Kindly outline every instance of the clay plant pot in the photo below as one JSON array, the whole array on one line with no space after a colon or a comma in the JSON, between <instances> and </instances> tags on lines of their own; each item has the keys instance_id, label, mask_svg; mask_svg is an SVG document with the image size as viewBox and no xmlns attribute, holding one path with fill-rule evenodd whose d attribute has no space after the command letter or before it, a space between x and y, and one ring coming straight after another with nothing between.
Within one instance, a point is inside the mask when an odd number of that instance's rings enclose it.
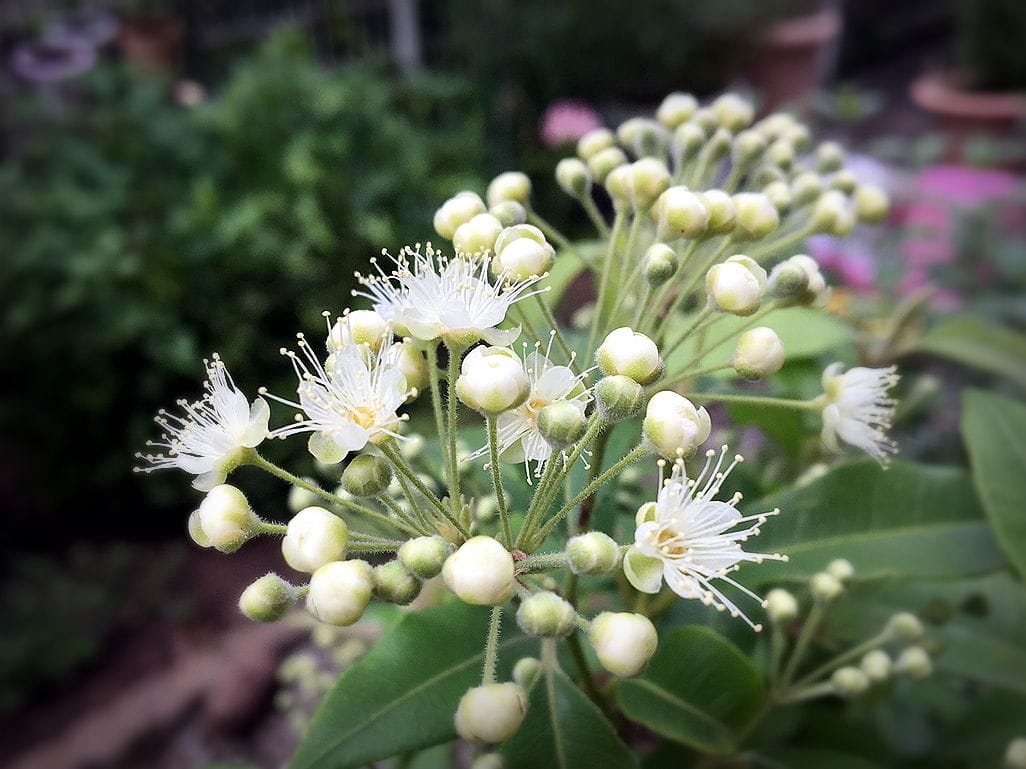
<instances>
[{"instance_id":1,"label":"clay plant pot","mask_svg":"<svg viewBox=\"0 0 1026 769\"><path fill-rule=\"evenodd\" d=\"M180 21L170 16L152 15L125 18L122 22L118 37L118 43L122 53L128 61L145 71L155 73L171 73L177 68L182 51L183 27Z\"/></svg>"},{"instance_id":2,"label":"clay plant pot","mask_svg":"<svg viewBox=\"0 0 1026 769\"><path fill-rule=\"evenodd\" d=\"M783 19L768 26L758 38L756 51L747 77L761 97L762 112L771 112L785 105L807 108L812 96L824 81L836 58L836 47L843 25L842 15L836 7L826 7L814 13Z\"/></svg>"}]
</instances>

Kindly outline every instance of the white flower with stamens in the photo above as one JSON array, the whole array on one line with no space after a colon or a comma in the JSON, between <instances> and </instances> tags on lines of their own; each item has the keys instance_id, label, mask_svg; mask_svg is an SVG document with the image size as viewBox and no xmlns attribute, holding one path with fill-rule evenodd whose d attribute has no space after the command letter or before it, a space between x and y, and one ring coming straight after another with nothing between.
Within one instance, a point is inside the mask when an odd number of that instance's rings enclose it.
<instances>
[{"instance_id":1,"label":"white flower with stamens","mask_svg":"<svg viewBox=\"0 0 1026 769\"><path fill-rule=\"evenodd\" d=\"M199 490L208 491L224 481L228 473L237 466L244 451L256 447L268 434L269 406L262 398L257 398L250 404L245 396L237 387L219 356L215 354L211 360L204 361L207 377L204 386L205 393L201 399L191 403L183 399L177 402L185 414L181 416L161 410L155 420L164 431L159 441L149 441L146 445L165 449L161 454L136 454L138 458L148 462L150 466L136 469L141 472L174 467L196 476L192 485Z\"/></svg>"},{"instance_id":2,"label":"white flower with stamens","mask_svg":"<svg viewBox=\"0 0 1026 769\"><path fill-rule=\"evenodd\" d=\"M624 573L633 586L644 593L657 593L664 580L673 592L684 598L695 599L741 618L755 630L760 630L713 581L721 580L765 605L761 598L729 576L743 562L759 563L767 559L787 561L787 557L779 554L748 553L742 550L741 543L756 535L769 516L778 514L779 510L743 517L736 507L742 496L738 493L725 502L714 500L726 478L742 459L738 454L729 466L723 469L727 449L725 445L714 462L717 452L710 450L702 473L692 481L686 477L683 460L676 460L670 477L664 481L656 502L645 505L638 511L635 544L628 549L624 559Z\"/></svg>"},{"instance_id":3,"label":"white flower with stamens","mask_svg":"<svg viewBox=\"0 0 1026 769\"><path fill-rule=\"evenodd\" d=\"M354 295L363 296L373 301L375 311L403 333L424 341L446 337L466 346L481 338L494 346L508 346L519 334L519 327L502 331L497 328L505 319L509 308L518 301L536 293L526 291L543 276L529 276L520 281L503 272L495 281L489 280L490 256L472 259L459 255L450 259L438 253L428 244L424 250L404 248L397 258L383 252L394 264L394 269L388 273L372 259L377 275L356 275L364 290L354 291Z\"/></svg>"},{"instance_id":4,"label":"white flower with stamens","mask_svg":"<svg viewBox=\"0 0 1026 769\"><path fill-rule=\"evenodd\" d=\"M890 426L896 404L894 399L887 397L887 391L900 380L895 367L881 368L855 367L841 374L844 364L834 363L825 370L822 379L826 403L822 412L823 421L822 440L830 450L839 451L839 439L864 451L885 465L898 448L885 432Z\"/></svg>"},{"instance_id":5,"label":"white flower with stamens","mask_svg":"<svg viewBox=\"0 0 1026 769\"><path fill-rule=\"evenodd\" d=\"M378 353L369 353L366 345L350 345L333 354L331 368L325 368L303 336L298 335L301 354L283 349L282 353L290 358L299 380L297 389L298 403L271 395L273 399L299 409L305 414L305 418L298 414L294 423L273 431L272 437L282 437L305 432L311 433L308 446L310 452L320 462L331 464L339 462L350 452L361 450L368 443L376 443L398 436L397 432L401 418L396 412L411 394L406 378L398 364L399 349L386 339Z\"/></svg>"}]
</instances>

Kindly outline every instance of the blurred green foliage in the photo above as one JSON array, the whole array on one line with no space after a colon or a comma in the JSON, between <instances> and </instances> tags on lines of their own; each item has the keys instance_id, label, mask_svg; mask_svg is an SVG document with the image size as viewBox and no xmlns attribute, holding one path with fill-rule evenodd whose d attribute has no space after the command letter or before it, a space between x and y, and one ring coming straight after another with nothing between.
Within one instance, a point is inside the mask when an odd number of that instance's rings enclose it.
<instances>
[{"instance_id":1,"label":"blurred green foliage","mask_svg":"<svg viewBox=\"0 0 1026 769\"><path fill-rule=\"evenodd\" d=\"M957 53L960 67L969 79L969 85L980 90L1013 91L1026 91L1026 48L1021 44L1026 32L1026 5L1020 0L959 0L956 6Z\"/></svg>"},{"instance_id":2,"label":"blurred green foliage","mask_svg":"<svg viewBox=\"0 0 1026 769\"><path fill-rule=\"evenodd\" d=\"M16 105L12 150L0 166L0 336L0 376L11 385L0 407L0 484L16 525L32 522L18 545L52 538L57 520L66 536L115 524L120 533L161 527L150 516L124 515L141 501L181 507L182 484L131 483L132 454L156 431L148 418L156 408L199 393L202 357L217 349L250 395L271 371L292 379L277 350L298 330L316 331L322 310L340 311L349 302L352 270L380 250L431 237L431 216L439 201L461 188L480 185L482 125L464 88L450 80L426 76L400 82L369 64L328 72L315 64L301 36L285 31L243 62L216 97L190 111L170 101L167 84L104 67L72 84L73 96L60 109L31 97Z\"/></svg>"}]
</instances>

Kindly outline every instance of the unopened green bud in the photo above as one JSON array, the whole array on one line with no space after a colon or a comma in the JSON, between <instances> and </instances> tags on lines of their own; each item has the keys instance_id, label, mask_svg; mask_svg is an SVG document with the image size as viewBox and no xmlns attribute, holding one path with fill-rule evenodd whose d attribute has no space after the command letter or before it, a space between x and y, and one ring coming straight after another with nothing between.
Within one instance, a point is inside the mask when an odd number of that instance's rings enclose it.
<instances>
[{"instance_id":1,"label":"unopened green bud","mask_svg":"<svg viewBox=\"0 0 1026 769\"><path fill-rule=\"evenodd\" d=\"M530 635L545 637L558 637L568 635L576 628L576 612L569 602L552 592L544 591L533 594L522 601L517 613L517 622L522 631Z\"/></svg>"},{"instance_id":2,"label":"unopened green bud","mask_svg":"<svg viewBox=\"0 0 1026 769\"><path fill-rule=\"evenodd\" d=\"M572 572L576 574L603 575L608 574L615 570L620 560L620 549L615 540L601 532L593 531L573 537L568 541L566 551L569 566Z\"/></svg>"},{"instance_id":3,"label":"unopened green bud","mask_svg":"<svg viewBox=\"0 0 1026 769\"><path fill-rule=\"evenodd\" d=\"M583 404L577 401L566 400L552 402L541 409L537 417L537 427L539 432L551 446L557 449L561 449L576 443L586 432L588 421Z\"/></svg>"},{"instance_id":4,"label":"unopened green bud","mask_svg":"<svg viewBox=\"0 0 1026 769\"><path fill-rule=\"evenodd\" d=\"M278 575L269 573L250 584L242 593L239 600L239 608L242 614L255 622L273 622L282 618L297 601L297 594L294 587Z\"/></svg>"},{"instance_id":5,"label":"unopened green bud","mask_svg":"<svg viewBox=\"0 0 1026 769\"><path fill-rule=\"evenodd\" d=\"M349 540L349 530L345 521L324 508L317 506L312 506L299 511L289 522L282 543L282 551L284 559L289 566L298 571L313 573L326 563L344 559Z\"/></svg>"},{"instance_id":6,"label":"unopened green bud","mask_svg":"<svg viewBox=\"0 0 1026 769\"><path fill-rule=\"evenodd\" d=\"M221 484L211 489L202 502L198 510L199 524L210 546L224 553L233 553L259 531L260 521L251 509L247 500L243 493L235 487L227 484Z\"/></svg>"},{"instance_id":7,"label":"unopened green bud","mask_svg":"<svg viewBox=\"0 0 1026 769\"><path fill-rule=\"evenodd\" d=\"M860 221L871 223L878 223L886 219L889 209L889 200L886 192L881 188L875 185L859 185L856 189L854 195L856 214Z\"/></svg>"},{"instance_id":8,"label":"unopened green bud","mask_svg":"<svg viewBox=\"0 0 1026 769\"><path fill-rule=\"evenodd\" d=\"M420 393L427 386L429 379L429 371L425 353L415 344L409 341L399 342L395 361L397 366L406 378L407 387ZM412 441L408 440L403 442L404 448Z\"/></svg>"},{"instance_id":9,"label":"unopened green bud","mask_svg":"<svg viewBox=\"0 0 1026 769\"><path fill-rule=\"evenodd\" d=\"M810 589L814 599L818 602L823 603L827 603L831 602L840 596L844 590L843 584L832 575L826 572L820 572L813 575L810 582Z\"/></svg>"},{"instance_id":10,"label":"unopened green bud","mask_svg":"<svg viewBox=\"0 0 1026 769\"><path fill-rule=\"evenodd\" d=\"M740 337L732 357L732 364L738 375L745 379L753 381L767 377L779 371L785 361L785 348L777 333L768 327L758 327L746 331Z\"/></svg>"},{"instance_id":11,"label":"unopened green bud","mask_svg":"<svg viewBox=\"0 0 1026 769\"><path fill-rule=\"evenodd\" d=\"M765 134L769 140L773 140L784 136L797 125L800 125L791 114L782 112L778 112L767 116L758 122L755 128Z\"/></svg>"},{"instance_id":12,"label":"unopened green bud","mask_svg":"<svg viewBox=\"0 0 1026 769\"><path fill-rule=\"evenodd\" d=\"M762 192L772 204L780 215L786 214L790 210L792 203L792 196L790 186L784 181L775 181L767 185L763 188Z\"/></svg>"},{"instance_id":13,"label":"unopened green bud","mask_svg":"<svg viewBox=\"0 0 1026 769\"><path fill-rule=\"evenodd\" d=\"M665 97L656 112L656 118L667 129L672 130L689 120L695 113L699 106L697 99L689 93L675 92Z\"/></svg>"},{"instance_id":14,"label":"unopened green bud","mask_svg":"<svg viewBox=\"0 0 1026 769\"><path fill-rule=\"evenodd\" d=\"M837 694L843 698L850 699L860 696L869 688L869 679L863 671L853 666L846 666L834 671L831 677L831 682Z\"/></svg>"},{"instance_id":15,"label":"unopened green bud","mask_svg":"<svg viewBox=\"0 0 1026 769\"><path fill-rule=\"evenodd\" d=\"M715 130L701 151L709 164L714 164L718 163L723 159L728 156L732 147L733 136L730 131L725 128L720 127Z\"/></svg>"},{"instance_id":16,"label":"unopened green bud","mask_svg":"<svg viewBox=\"0 0 1026 769\"><path fill-rule=\"evenodd\" d=\"M669 139L666 130L656 121L646 118L635 117L624 122L617 130L617 137L622 145L637 158L658 157L664 155L669 144Z\"/></svg>"},{"instance_id":17,"label":"unopened green bud","mask_svg":"<svg viewBox=\"0 0 1026 769\"><path fill-rule=\"evenodd\" d=\"M602 127L591 130L585 134L578 140L577 147L577 153L580 158L587 161L600 152L606 149L613 148L615 144L615 137L612 131L607 128Z\"/></svg>"},{"instance_id":18,"label":"unopened green bud","mask_svg":"<svg viewBox=\"0 0 1026 769\"><path fill-rule=\"evenodd\" d=\"M829 296L830 290L815 260L803 254L792 256L774 267L769 277L769 293L783 305L804 305L821 306Z\"/></svg>"},{"instance_id":19,"label":"unopened green bud","mask_svg":"<svg viewBox=\"0 0 1026 769\"><path fill-rule=\"evenodd\" d=\"M922 680L930 676L933 668L929 654L921 646L909 646L900 653L894 664L894 669L897 673L908 676L914 680Z\"/></svg>"},{"instance_id":20,"label":"unopened green bud","mask_svg":"<svg viewBox=\"0 0 1026 769\"><path fill-rule=\"evenodd\" d=\"M736 213L733 198L723 190L714 189L700 193L700 197L709 213L707 232L711 235L721 235L733 233L736 225Z\"/></svg>"},{"instance_id":21,"label":"unopened green bud","mask_svg":"<svg viewBox=\"0 0 1026 769\"><path fill-rule=\"evenodd\" d=\"M791 193L795 206L803 206L818 200L823 191L823 183L821 178L818 174L811 172L803 172L796 175L791 181Z\"/></svg>"},{"instance_id":22,"label":"unopened green bud","mask_svg":"<svg viewBox=\"0 0 1026 769\"><path fill-rule=\"evenodd\" d=\"M887 680L890 677L892 668L892 662L888 654L884 650L877 649L869 652L864 655L860 663L860 668L869 680L874 683L880 683Z\"/></svg>"},{"instance_id":23,"label":"unopened green bud","mask_svg":"<svg viewBox=\"0 0 1026 769\"><path fill-rule=\"evenodd\" d=\"M401 561L393 560L378 566L373 569L374 593L380 600L399 605L406 605L413 601L420 593L421 582L408 572Z\"/></svg>"},{"instance_id":24,"label":"unopened green bud","mask_svg":"<svg viewBox=\"0 0 1026 769\"><path fill-rule=\"evenodd\" d=\"M635 380L623 375L605 376L597 382L594 388L594 395L601 419L606 423L610 424L629 419L640 413L645 401L644 388Z\"/></svg>"},{"instance_id":25,"label":"unopened green bud","mask_svg":"<svg viewBox=\"0 0 1026 769\"><path fill-rule=\"evenodd\" d=\"M657 453L668 459L691 455L696 448L707 440L711 431L711 421L705 407L697 407L689 400L676 392L665 390L653 395L648 402L643 423L643 435L646 441Z\"/></svg>"},{"instance_id":26,"label":"unopened green bud","mask_svg":"<svg viewBox=\"0 0 1026 769\"><path fill-rule=\"evenodd\" d=\"M751 315L758 310L767 286L767 275L764 269L748 256L738 254L730 257L723 263L711 267L706 276L706 290L712 306L721 311L741 316Z\"/></svg>"},{"instance_id":27,"label":"unopened green bud","mask_svg":"<svg viewBox=\"0 0 1026 769\"><path fill-rule=\"evenodd\" d=\"M465 602L474 605L502 605L511 598L515 591L514 563L509 551L493 538L485 536L476 536L461 545L458 550L447 558L442 569L442 574L446 584L455 595Z\"/></svg>"},{"instance_id":28,"label":"unopened green bud","mask_svg":"<svg viewBox=\"0 0 1026 769\"><path fill-rule=\"evenodd\" d=\"M777 588L770 591L766 596L765 602L767 615L772 623L782 625L792 622L798 615L798 604L793 594L781 588Z\"/></svg>"},{"instance_id":29,"label":"unopened green bud","mask_svg":"<svg viewBox=\"0 0 1026 769\"><path fill-rule=\"evenodd\" d=\"M817 148L815 153L816 161L816 170L820 173L831 173L841 168L845 161L845 153L842 147L835 142L823 142Z\"/></svg>"},{"instance_id":30,"label":"unopened green bud","mask_svg":"<svg viewBox=\"0 0 1026 769\"><path fill-rule=\"evenodd\" d=\"M754 185L758 187L764 187L772 183L779 181L787 181L788 177L787 173L780 167L771 163L762 162L754 171L751 175Z\"/></svg>"},{"instance_id":31,"label":"unopened green bud","mask_svg":"<svg viewBox=\"0 0 1026 769\"><path fill-rule=\"evenodd\" d=\"M471 350L461 363L461 372L455 384L456 394L463 403L487 416L495 416L518 406L525 401L530 392L530 380L520 357L509 348L480 345ZM537 245L527 239L527 245Z\"/></svg>"},{"instance_id":32,"label":"unopened green bud","mask_svg":"<svg viewBox=\"0 0 1026 769\"><path fill-rule=\"evenodd\" d=\"M514 201L503 201L490 208L488 212L497 219L505 227L510 227L522 224L527 221L527 212L525 207L521 203Z\"/></svg>"},{"instance_id":33,"label":"unopened green bud","mask_svg":"<svg viewBox=\"0 0 1026 769\"><path fill-rule=\"evenodd\" d=\"M597 349L595 359L601 371L608 376L624 375L643 385L649 384L657 379L662 373L664 366L656 344L648 337L628 327L621 327L610 332Z\"/></svg>"},{"instance_id":34,"label":"unopened green bud","mask_svg":"<svg viewBox=\"0 0 1026 769\"><path fill-rule=\"evenodd\" d=\"M555 250L544 238L524 237L517 234L521 229L538 229L529 224L521 224L503 230L495 244L495 255L490 268L496 277L503 276L517 280L526 280L545 275L552 267L555 257ZM512 233L507 239L507 233Z\"/></svg>"},{"instance_id":35,"label":"unopened green bud","mask_svg":"<svg viewBox=\"0 0 1026 769\"><path fill-rule=\"evenodd\" d=\"M1017 737L1008 744L1005 754L1004 763L1006 769L1026 769L1026 737Z\"/></svg>"},{"instance_id":36,"label":"unopened green bud","mask_svg":"<svg viewBox=\"0 0 1026 769\"><path fill-rule=\"evenodd\" d=\"M374 585L372 567L366 562L361 560L331 561L312 574L307 600L307 608L314 617L325 623L340 626L348 626L359 620L371 599Z\"/></svg>"},{"instance_id":37,"label":"unopened green bud","mask_svg":"<svg viewBox=\"0 0 1026 769\"><path fill-rule=\"evenodd\" d=\"M661 286L675 275L679 267L679 259L675 251L665 243L655 243L648 248L644 257L644 272L646 280L650 286L655 287Z\"/></svg>"},{"instance_id":38,"label":"unopened green bud","mask_svg":"<svg viewBox=\"0 0 1026 769\"><path fill-rule=\"evenodd\" d=\"M815 232L843 236L850 233L855 223L855 217L844 194L836 190L826 190L813 205L812 215L810 221L810 225Z\"/></svg>"},{"instance_id":39,"label":"unopened green bud","mask_svg":"<svg viewBox=\"0 0 1026 769\"><path fill-rule=\"evenodd\" d=\"M383 493L388 487L393 477L392 469L382 458L369 454L362 454L353 459L344 470L342 477L342 484L346 491L356 497L374 497Z\"/></svg>"},{"instance_id":40,"label":"unopened green bud","mask_svg":"<svg viewBox=\"0 0 1026 769\"><path fill-rule=\"evenodd\" d=\"M837 579L843 583L848 581L854 576L855 572L854 568L848 560L844 559L834 559L827 567L826 571Z\"/></svg>"},{"instance_id":41,"label":"unopened green bud","mask_svg":"<svg viewBox=\"0 0 1026 769\"><path fill-rule=\"evenodd\" d=\"M489 183L486 193L486 199L490 207L502 202L511 200L525 205L530 198L532 187L531 182L527 175L521 172L505 172L497 176Z\"/></svg>"},{"instance_id":42,"label":"unopened green bud","mask_svg":"<svg viewBox=\"0 0 1026 769\"><path fill-rule=\"evenodd\" d=\"M755 130L748 129L739 133L734 139L731 155L734 163L744 166L751 164L766 151L767 143L763 134Z\"/></svg>"},{"instance_id":43,"label":"unopened green bud","mask_svg":"<svg viewBox=\"0 0 1026 769\"><path fill-rule=\"evenodd\" d=\"M708 228L710 215L700 196L680 185L668 188L660 195L652 209L652 216L657 219L660 236L668 239L685 238L691 239L703 236Z\"/></svg>"},{"instance_id":44,"label":"unopened green bud","mask_svg":"<svg viewBox=\"0 0 1026 769\"><path fill-rule=\"evenodd\" d=\"M709 107L702 107L696 111L691 120L698 125L705 131L707 135L710 135L722 126L715 112Z\"/></svg>"},{"instance_id":45,"label":"unopened green bud","mask_svg":"<svg viewBox=\"0 0 1026 769\"><path fill-rule=\"evenodd\" d=\"M653 157L644 157L630 165L630 181L633 205L639 210L647 210L655 201L670 185L671 177L664 161Z\"/></svg>"},{"instance_id":46,"label":"unopened green bud","mask_svg":"<svg viewBox=\"0 0 1026 769\"><path fill-rule=\"evenodd\" d=\"M480 197L474 192L467 191L459 193L448 200L437 210L434 216L434 228L439 235L448 240L452 240L457 228L479 214L485 213L486 207Z\"/></svg>"},{"instance_id":47,"label":"unopened green bud","mask_svg":"<svg viewBox=\"0 0 1026 769\"><path fill-rule=\"evenodd\" d=\"M441 571L446 559L452 551L452 546L442 538L438 536L422 536L408 540L399 548L398 555L399 560L408 572L425 581L438 575Z\"/></svg>"},{"instance_id":48,"label":"unopened green bud","mask_svg":"<svg viewBox=\"0 0 1026 769\"><path fill-rule=\"evenodd\" d=\"M307 507L317 504L320 498L317 494L305 488L298 486L292 486L288 492L287 503L288 507L291 512L295 513ZM305 477L302 479L313 486L317 485L316 479Z\"/></svg>"},{"instance_id":49,"label":"unopened green bud","mask_svg":"<svg viewBox=\"0 0 1026 769\"><path fill-rule=\"evenodd\" d=\"M656 650L658 643L657 631L651 621L642 614L603 612L594 619L589 628L589 638L600 662L604 668L615 675L622 677L632 677L641 673Z\"/></svg>"},{"instance_id":50,"label":"unopened green bud","mask_svg":"<svg viewBox=\"0 0 1026 769\"><path fill-rule=\"evenodd\" d=\"M563 158L557 165L555 171L555 177L562 190L575 199L583 198L590 193L591 185L591 175L585 162L577 158Z\"/></svg>"},{"instance_id":51,"label":"unopened green bud","mask_svg":"<svg viewBox=\"0 0 1026 769\"><path fill-rule=\"evenodd\" d=\"M632 184L632 171L631 164L616 166L605 177L604 185L614 204L617 209L623 209L633 206Z\"/></svg>"},{"instance_id":52,"label":"unopened green bud","mask_svg":"<svg viewBox=\"0 0 1026 769\"><path fill-rule=\"evenodd\" d=\"M790 168L794 161L795 157L795 151L791 142L786 139L776 139L767 149L765 155L766 162L772 165L785 169Z\"/></svg>"},{"instance_id":53,"label":"unopened green bud","mask_svg":"<svg viewBox=\"0 0 1026 769\"><path fill-rule=\"evenodd\" d=\"M725 93L720 96L712 103L711 108L720 124L732 131L736 132L751 125L754 115L754 109L751 103L734 93Z\"/></svg>"},{"instance_id":54,"label":"unopened green bud","mask_svg":"<svg viewBox=\"0 0 1026 769\"><path fill-rule=\"evenodd\" d=\"M493 251L496 239L503 229L502 221L487 212L477 215L457 228L452 238L453 246L457 253L474 256Z\"/></svg>"},{"instance_id":55,"label":"unopened green bud","mask_svg":"<svg viewBox=\"0 0 1026 769\"><path fill-rule=\"evenodd\" d=\"M527 699L524 690L515 683L491 683L473 688L466 692L461 699L455 715L455 726L458 734L467 741L496 744L504 741L516 733L522 723L527 705Z\"/></svg>"},{"instance_id":56,"label":"unopened green bud","mask_svg":"<svg viewBox=\"0 0 1026 769\"><path fill-rule=\"evenodd\" d=\"M524 657L517 661L514 666L512 672L512 680L525 690L530 690L538 679L541 673L542 669L540 661L535 658L529 657Z\"/></svg>"},{"instance_id":57,"label":"unopened green bud","mask_svg":"<svg viewBox=\"0 0 1026 769\"><path fill-rule=\"evenodd\" d=\"M829 188L839 191L846 195L852 195L855 191L858 185L857 179L853 173L845 169L841 169L832 175L829 180Z\"/></svg>"},{"instance_id":58,"label":"unopened green bud","mask_svg":"<svg viewBox=\"0 0 1026 769\"><path fill-rule=\"evenodd\" d=\"M886 631L893 639L906 643L913 643L921 639L924 634L923 624L915 615L908 612L901 612L892 616L887 623Z\"/></svg>"},{"instance_id":59,"label":"unopened green bud","mask_svg":"<svg viewBox=\"0 0 1026 769\"><path fill-rule=\"evenodd\" d=\"M779 227L780 219L777 209L771 202L767 196L761 193L740 193L733 196L737 221L735 236L751 240L758 240L765 237L773 232Z\"/></svg>"},{"instance_id":60,"label":"unopened green bud","mask_svg":"<svg viewBox=\"0 0 1026 769\"><path fill-rule=\"evenodd\" d=\"M704 145L708 135L704 129L695 122L685 122L675 129L671 146L671 151L675 163L679 166L683 163L694 158Z\"/></svg>"}]
</instances>

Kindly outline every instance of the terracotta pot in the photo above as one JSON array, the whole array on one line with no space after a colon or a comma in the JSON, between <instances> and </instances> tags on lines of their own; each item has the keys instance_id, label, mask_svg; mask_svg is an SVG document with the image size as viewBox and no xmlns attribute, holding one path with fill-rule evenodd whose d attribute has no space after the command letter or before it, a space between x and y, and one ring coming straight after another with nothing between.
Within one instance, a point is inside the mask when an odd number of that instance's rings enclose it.
<instances>
[{"instance_id":1,"label":"terracotta pot","mask_svg":"<svg viewBox=\"0 0 1026 769\"><path fill-rule=\"evenodd\" d=\"M155 15L134 17L123 20L118 37L119 46L125 58L143 70L156 73L165 73L174 71L178 65L182 49L183 29L182 25L177 19L166 16Z\"/></svg>"},{"instance_id":2,"label":"terracotta pot","mask_svg":"<svg viewBox=\"0 0 1026 769\"><path fill-rule=\"evenodd\" d=\"M760 35L748 78L762 98L763 112L770 112L784 105L807 107L811 96L823 82L836 59L836 46L843 24L842 16L838 8L828 7L812 14L784 19L772 24Z\"/></svg>"}]
</instances>

